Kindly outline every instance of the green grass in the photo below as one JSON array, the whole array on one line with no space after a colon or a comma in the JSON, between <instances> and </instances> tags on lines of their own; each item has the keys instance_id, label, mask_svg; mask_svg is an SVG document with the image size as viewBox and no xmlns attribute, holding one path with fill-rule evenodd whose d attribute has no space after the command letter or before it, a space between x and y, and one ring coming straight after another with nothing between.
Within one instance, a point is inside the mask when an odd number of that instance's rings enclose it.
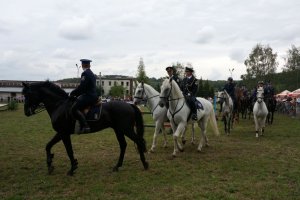
<instances>
[{"instance_id":1,"label":"green grass","mask_svg":"<svg viewBox=\"0 0 300 200\"><path fill-rule=\"evenodd\" d=\"M145 172L132 141L127 139L128 145L123 165L118 172L112 172L112 167L116 164L119 153L119 146L114 134L110 128L96 134L72 136L73 147L79 166L74 176L69 178L66 174L71 166L62 142L53 147L55 171L51 176L47 174L45 146L54 134L49 117L46 112L41 113L31 117L24 116L22 108L19 104L19 110L0 112L0 199L182 199L299 199L300 193L300 120L276 114L273 126L267 126L265 136L257 139L255 137L253 120L241 120L235 127L230 136L225 136L222 123L218 122L219 128L222 134L218 137L213 135L210 130L208 134L210 147L204 148L202 153L197 153L197 146L187 142L184 153L179 153L175 159L172 158L173 146L172 137L168 134L168 148L162 148L163 136L159 135L157 148L155 153L145 155L151 167ZM146 128L145 136L149 150L152 141L153 128ZM151 115L145 115L145 123L152 124ZM197 143L199 140L199 129L197 128ZM186 137L190 140L190 130Z\"/></svg>"}]
</instances>

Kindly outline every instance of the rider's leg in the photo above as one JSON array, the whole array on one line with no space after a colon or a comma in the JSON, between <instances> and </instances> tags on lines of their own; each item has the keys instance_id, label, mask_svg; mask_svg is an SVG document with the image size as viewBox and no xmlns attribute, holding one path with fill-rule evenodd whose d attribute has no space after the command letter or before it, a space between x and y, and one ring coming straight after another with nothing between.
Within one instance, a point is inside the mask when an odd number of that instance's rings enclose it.
<instances>
[{"instance_id":1,"label":"rider's leg","mask_svg":"<svg viewBox=\"0 0 300 200\"><path fill-rule=\"evenodd\" d=\"M90 128L87 123L86 120L85 116L81 111L83 108L84 110L85 105L83 100L79 97L75 103L73 104L72 109L72 114L75 118L76 119L79 121L81 129L80 133L88 133L90 132Z\"/></svg>"}]
</instances>

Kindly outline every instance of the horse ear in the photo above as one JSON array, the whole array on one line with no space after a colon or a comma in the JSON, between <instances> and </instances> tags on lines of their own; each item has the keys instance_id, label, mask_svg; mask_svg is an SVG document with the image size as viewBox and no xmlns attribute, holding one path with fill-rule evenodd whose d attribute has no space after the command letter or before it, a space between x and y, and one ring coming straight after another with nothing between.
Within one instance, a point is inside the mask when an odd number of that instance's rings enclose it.
<instances>
[{"instance_id":1,"label":"horse ear","mask_svg":"<svg viewBox=\"0 0 300 200\"><path fill-rule=\"evenodd\" d=\"M28 84L24 82L22 82L22 84L24 87L28 87Z\"/></svg>"}]
</instances>

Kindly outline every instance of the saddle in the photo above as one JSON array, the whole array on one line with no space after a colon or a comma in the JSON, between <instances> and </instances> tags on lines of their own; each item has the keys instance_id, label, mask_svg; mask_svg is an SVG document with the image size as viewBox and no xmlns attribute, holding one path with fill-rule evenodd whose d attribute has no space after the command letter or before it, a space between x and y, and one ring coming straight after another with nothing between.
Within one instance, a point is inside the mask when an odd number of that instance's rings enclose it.
<instances>
[{"instance_id":1,"label":"saddle","mask_svg":"<svg viewBox=\"0 0 300 200\"><path fill-rule=\"evenodd\" d=\"M84 109L83 112L85 115L87 121L96 121L100 119L100 117L102 109L102 104L101 99L98 99L96 103L95 104Z\"/></svg>"}]
</instances>

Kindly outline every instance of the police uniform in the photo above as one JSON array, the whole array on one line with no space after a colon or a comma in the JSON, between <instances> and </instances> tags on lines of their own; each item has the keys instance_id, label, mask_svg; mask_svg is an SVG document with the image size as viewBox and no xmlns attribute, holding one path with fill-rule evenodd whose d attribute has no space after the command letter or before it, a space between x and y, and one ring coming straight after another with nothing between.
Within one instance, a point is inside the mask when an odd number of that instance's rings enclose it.
<instances>
[{"instance_id":1,"label":"police uniform","mask_svg":"<svg viewBox=\"0 0 300 200\"><path fill-rule=\"evenodd\" d=\"M173 70L171 78L170 76L169 78L170 82L172 80L174 80L180 88L181 84L181 81L177 75L177 74L173 72L175 72L175 68L170 66L166 68L166 71L171 70L169 69Z\"/></svg>"},{"instance_id":2,"label":"police uniform","mask_svg":"<svg viewBox=\"0 0 300 200\"><path fill-rule=\"evenodd\" d=\"M185 77L182 82L181 87L183 94L184 95L193 115L192 117L195 121L197 118L196 100L196 95L198 88L198 81L193 75L190 77ZM186 67L185 70L186 71L194 72L195 71L191 68Z\"/></svg>"},{"instance_id":3,"label":"police uniform","mask_svg":"<svg viewBox=\"0 0 300 200\"><path fill-rule=\"evenodd\" d=\"M235 109L236 104L235 91L235 83L234 85L233 80L230 76L228 79L229 82L225 84L224 88L222 89L224 90L228 93L231 98L233 102L233 108Z\"/></svg>"},{"instance_id":4,"label":"police uniform","mask_svg":"<svg viewBox=\"0 0 300 200\"><path fill-rule=\"evenodd\" d=\"M264 94L266 98L273 98L275 94L275 92L274 87L271 85L270 80L264 90Z\"/></svg>"},{"instance_id":5,"label":"police uniform","mask_svg":"<svg viewBox=\"0 0 300 200\"><path fill-rule=\"evenodd\" d=\"M96 103L98 98L97 96L96 89L96 77L89 67L91 60L85 59L81 59L80 61L82 62L82 66L88 65L89 66L84 69L84 71L81 75L81 79L80 83L77 88L73 90L70 94L70 96L74 96L78 98L76 100L72 107L72 113L74 117L78 120L79 120L81 128L83 133L86 133L90 131L84 115L81 111L85 108Z\"/></svg>"}]
</instances>

